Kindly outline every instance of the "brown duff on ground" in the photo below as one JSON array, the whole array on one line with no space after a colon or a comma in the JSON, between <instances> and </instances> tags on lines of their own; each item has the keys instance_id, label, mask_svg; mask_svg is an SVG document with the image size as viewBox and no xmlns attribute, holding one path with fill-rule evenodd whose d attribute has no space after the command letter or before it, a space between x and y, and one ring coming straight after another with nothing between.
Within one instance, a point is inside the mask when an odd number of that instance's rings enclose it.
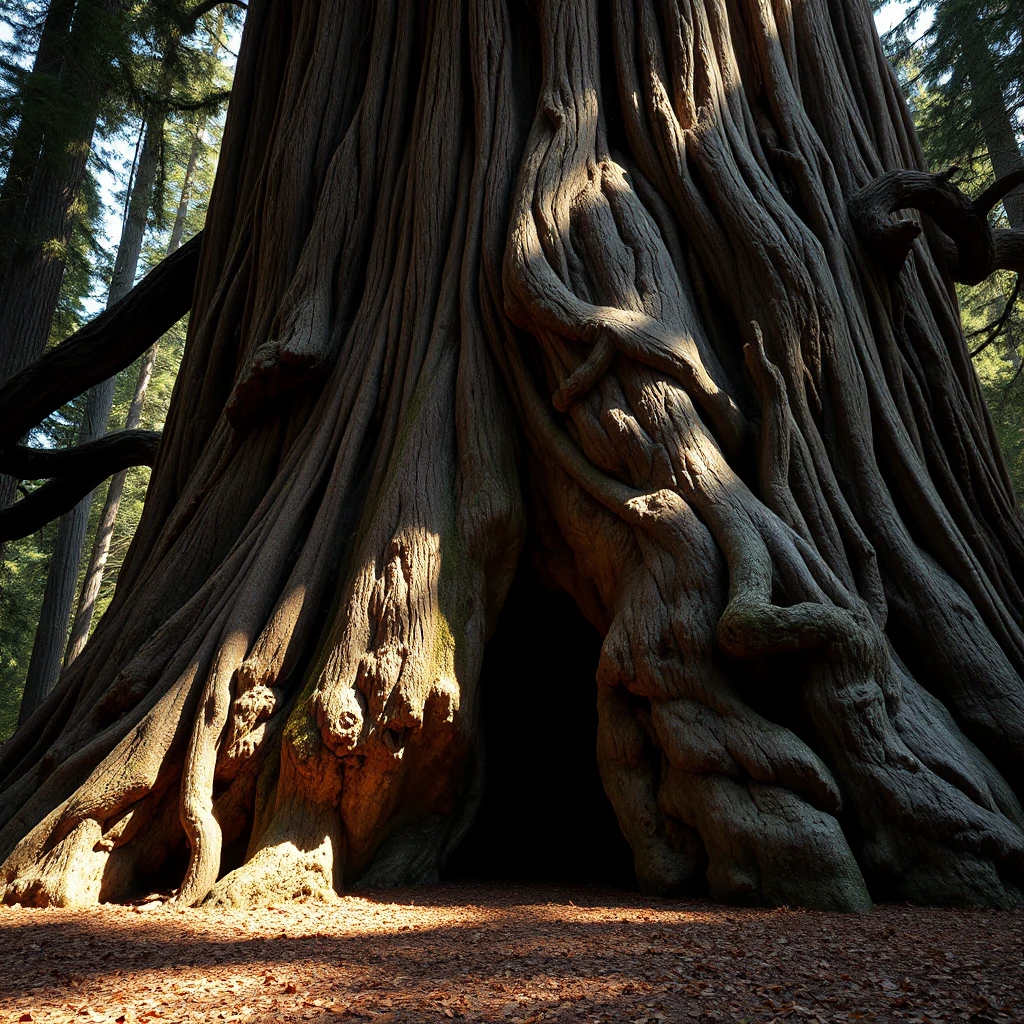
<instances>
[{"instance_id":1,"label":"brown duff on ground","mask_svg":"<svg viewBox=\"0 0 1024 1024\"><path fill-rule=\"evenodd\" d=\"M860 916L791 910L731 909L694 901L654 900L607 889L445 885L439 887L363 892L332 903L291 903L251 911L154 905L132 908L107 906L75 911L0 908L0 1019L14 1021L333 1021L422 1022L454 1020L506 1022L693 1022L1020 1021L1024 1016L1024 911L927 910L890 904Z\"/></svg>"}]
</instances>

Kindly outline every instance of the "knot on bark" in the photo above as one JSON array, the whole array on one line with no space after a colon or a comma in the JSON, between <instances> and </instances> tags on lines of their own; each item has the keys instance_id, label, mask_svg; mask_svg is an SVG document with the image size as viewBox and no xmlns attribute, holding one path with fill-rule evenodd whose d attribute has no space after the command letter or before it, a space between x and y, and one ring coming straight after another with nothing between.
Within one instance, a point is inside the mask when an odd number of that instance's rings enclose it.
<instances>
[{"instance_id":1,"label":"knot on bark","mask_svg":"<svg viewBox=\"0 0 1024 1024\"><path fill-rule=\"evenodd\" d=\"M218 772L225 778L233 777L244 763L254 754L265 736L267 722L283 704L283 695L280 690L250 677L240 670L237 675L238 691L232 704L226 734L218 760Z\"/></svg>"}]
</instances>

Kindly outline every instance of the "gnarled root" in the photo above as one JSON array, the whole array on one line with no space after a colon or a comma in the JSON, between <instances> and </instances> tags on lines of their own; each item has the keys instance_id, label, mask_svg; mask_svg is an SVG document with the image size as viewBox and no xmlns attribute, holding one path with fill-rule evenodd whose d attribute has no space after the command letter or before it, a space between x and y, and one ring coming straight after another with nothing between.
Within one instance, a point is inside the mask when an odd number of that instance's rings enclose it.
<instances>
[{"instance_id":1,"label":"gnarled root","mask_svg":"<svg viewBox=\"0 0 1024 1024\"><path fill-rule=\"evenodd\" d=\"M33 906L82 906L98 903L104 870L110 851L102 846L102 826L94 819L88 818L78 824L48 852L35 855L30 864L19 870L14 864L10 865L4 896L4 902Z\"/></svg>"},{"instance_id":2,"label":"gnarled root","mask_svg":"<svg viewBox=\"0 0 1024 1024\"><path fill-rule=\"evenodd\" d=\"M227 874L209 889L204 901L217 906L253 908L292 899L329 901L338 898L344 861L344 837L337 807L341 786L341 772L337 760L313 737L308 738L311 747L305 748L301 739L287 734L282 747L280 768L272 762L265 769L266 777L261 780L261 796L257 804L257 818L244 865Z\"/></svg>"}]
</instances>

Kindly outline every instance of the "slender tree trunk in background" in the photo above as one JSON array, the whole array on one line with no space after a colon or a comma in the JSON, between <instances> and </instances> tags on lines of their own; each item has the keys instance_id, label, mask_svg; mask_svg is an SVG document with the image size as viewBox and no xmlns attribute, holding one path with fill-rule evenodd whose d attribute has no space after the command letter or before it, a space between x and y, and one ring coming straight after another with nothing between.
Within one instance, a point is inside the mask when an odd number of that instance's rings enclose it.
<instances>
[{"instance_id":1,"label":"slender tree trunk in background","mask_svg":"<svg viewBox=\"0 0 1024 1024\"><path fill-rule=\"evenodd\" d=\"M180 246L190 204L192 183L202 143L201 137L203 129L202 124L197 127L196 134L192 142L183 180L183 185L167 250L168 254L173 253Z\"/></svg>"},{"instance_id":2,"label":"slender tree trunk in background","mask_svg":"<svg viewBox=\"0 0 1024 1024\"><path fill-rule=\"evenodd\" d=\"M3 207L0 234L4 241L4 263L0 281L0 384L41 354L47 340L65 266L63 251L70 237L74 204L82 185L101 98L96 73L87 65L97 29L92 22L107 11L107 3L91 0L78 0L69 32L64 42L59 94L51 99L63 112L60 129L41 132L30 125L27 130L38 142L35 166L25 188L26 175L14 167L17 177L11 179L14 193ZM28 140L18 158L19 166L32 158ZM63 2L59 9L61 29L67 20Z\"/></svg>"},{"instance_id":3,"label":"slender tree trunk in background","mask_svg":"<svg viewBox=\"0 0 1024 1024\"><path fill-rule=\"evenodd\" d=\"M59 676L68 636L68 627L77 588L80 562L87 532L92 498L92 493L61 518L47 576L47 581L19 715L19 722L27 719L53 687ZM123 227L107 301L108 308L125 296L134 284L149 212L159 156L159 134L164 129L162 112L147 123L145 137ZM88 391L85 411L76 442L81 445L106 432L117 378L113 377Z\"/></svg>"},{"instance_id":4,"label":"slender tree trunk in background","mask_svg":"<svg viewBox=\"0 0 1024 1024\"><path fill-rule=\"evenodd\" d=\"M605 637L595 685L597 763L646 893L703 892L727 901L853 909L884 899L1014 906L1024 887L1024 532L959 324L954 285L1013 264L1021 236L992 238L971 205L924 166L905 105L882 53L867 0L537 0L381 0L347 4L254 0L249 8L179 376L144 510L111 604L79 658L0 753L0 871L8 902L76 905L129 897L188 854L175 899L242 905L434 878L472 819L482 788L478 672L531 519L533 552ZM950 237L888 214L915 204L968 221ZM537 651L536 683L524 698L523 743L554 679ZM244 864L227 872L222 850L247 842Z\"/></svg>"},{"instance_id":5,"label":"slender tree trunk in background","mask_svg":"<svg viewBox=\"0 0 1024 1024\"><path fill-rule=\"evenodd\" d=\"M104 573L128 470L115 474L110 481L82 586L76 613L64 660L65 667L71 664L84 647L88 638L96 603L102 584ZM134 394L125 423L125 428L132 429L139 426L145 394L153 373L158 348L155 344L147 352L141 364Z\"/></svg>"},{"instance_id":6,"label":"slender tree trunk in background","mask_svg":"<svg viewBox=\"0 0 1024 1024\"><path fill-rule=\"evenodd\" d=\"M53 0L47 11L21 122L12 147L12 156L0 194L0 384L40 356L46 344L64 270L63 248L70 238L73 206L83 180L98 110L91 80L81 64L78 39L93 7L73 0ZM0 474L0 508L5 508L14 497L16 481ZM51 104L64 113L60 131L46 128L52 121Z\"/></svg>"},{"instance_id":7,"label":"slender tree trunk in background","mask_svg":"<svg viewBox=\"0 0 1024 1024\"><path fill-rule=\"evenodd\" d=\"M1021 153L1015 128L1002 91L999 84L992 57L981 29L974 17L969 15L964 17L963 52L971 88L971 105L974 116L981 128L995 177L1002 178L1024 167L1024 157ZM1002 200L1011 228L1024 230L1024 189L1019 188ZM972 74L972 68L980 70Z\"/></svg>"},{"instance_id":8,"label":"slender tree trunk in background","mask_svg":"<svg viewBox=\"0 0 1024 1024\"><path fill-rule=\"evenodd\" d=\"M134 285L153 196L153 190L160 158L161 140L164 124L164 112L160 110L147 119L144 138L135 179L133 183L128 209L117 251L106 307L110 307L127 295Z\"/></svg>"},{"instance_id":9,"label":"slender tree trunk in background","mask_svg":"<svg viewBox=\"0 0 1024 1024\"><path fill-rule=\"evenodd\" d=\"M77 567L81 554L81 538L87 530L89 507L87 502L82 502L60 519L53 551L50 558L45 588L24 687L19 716L19 724L27 719L51 689L59 676L69 616L77 587ZM80 439L85 435L88 418L88 410L78 434Z\"/></svg>"},{"instance_id":10,"label":"slender tree trunk in background","mask_svg":"<svg viewBox=\"0 0 1024 1024\"><path fill-rule=\"evenodd\" d=\"M111 478L84 579L64 662L65 666L70 665L82 650L88 638L97 600L99 595L128 470L124 471ZM185 171L180 198L167 249L167 256L176 251L180 245L188 212L192 181L201 145L200 127L193 142ZM158 350L158 342L148 350L140 366L135 392L125 422L125 429L133 429L139 426L145 397L153 372Z\"/></svg>"},{"instance_id":11,"label":"slender tree trunk in background","mask_svg":"<svg viewBox=\"0 0 1024 1024\"><path fill-rule=\"evenodd\" d=\"M11 156L0 192L0 264L5 270L20 232L19 227L31 189L33 175L38 166L48 121L47 101L57 93L65 62L69 33L75 9L75 0L53 0L47 9L31 74L24 86L19 110L20 120L11 148Z\"/></svg>"}]
</instances>

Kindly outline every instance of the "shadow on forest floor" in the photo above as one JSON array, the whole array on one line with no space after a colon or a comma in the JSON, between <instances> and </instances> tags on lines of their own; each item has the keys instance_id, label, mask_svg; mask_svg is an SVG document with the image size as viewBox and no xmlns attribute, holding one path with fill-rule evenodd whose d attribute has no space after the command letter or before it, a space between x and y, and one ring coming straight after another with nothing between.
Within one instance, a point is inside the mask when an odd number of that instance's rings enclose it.
<instances>
[{"instance_id":1,"label":"shadow on forest floor","mask_svg":"<svg viewBox=\"0 0 1024 1024\"><path fill-rule=\"evenodd\" d=\"M0 1017L12 1020L252 1020L503 1021L636 1021L921 1020L1015 1021L1024 1015L1024 914L883 907L866 916L723 908L699 902L647 901L633 893L594 888L451 883L435 887L352 894L335 904L295 904L252 912L108 906L85 911L0 908Z\"/></svg>"}]
</instances>

